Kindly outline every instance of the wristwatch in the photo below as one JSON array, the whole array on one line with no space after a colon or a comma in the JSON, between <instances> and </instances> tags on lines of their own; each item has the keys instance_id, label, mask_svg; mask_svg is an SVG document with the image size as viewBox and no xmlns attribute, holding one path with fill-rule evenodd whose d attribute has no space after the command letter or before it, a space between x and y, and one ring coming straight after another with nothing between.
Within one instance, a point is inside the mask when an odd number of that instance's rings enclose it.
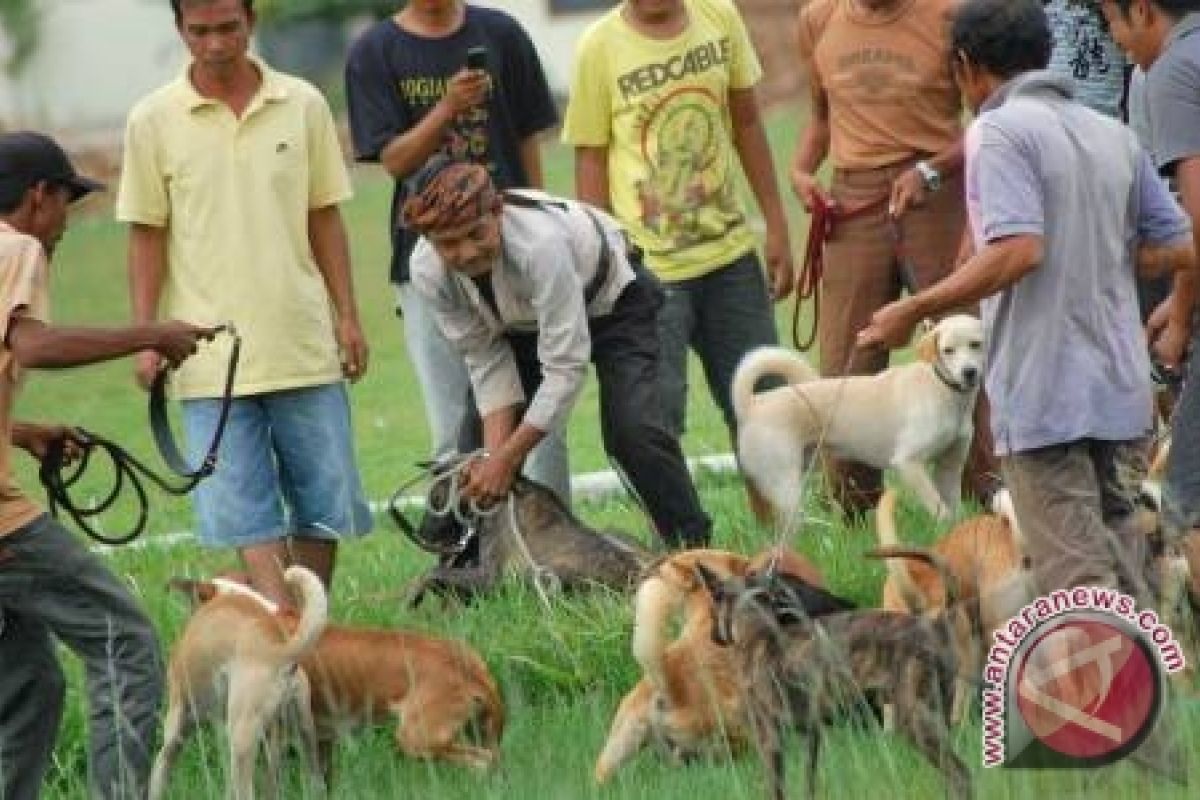
<instances>
[{"instance_id":1,"label":"wristwatch","mask_svg":"<svg viewBox=\"0 0 1200 800\"><path fill-rule=\"evenodd\" d=\"M915 168L923 180L926 190L932 193L937 191L941 187L942 179L940 172L936 169L927 161L922 160L915 163Z\"/></svg>"}]
</instances>

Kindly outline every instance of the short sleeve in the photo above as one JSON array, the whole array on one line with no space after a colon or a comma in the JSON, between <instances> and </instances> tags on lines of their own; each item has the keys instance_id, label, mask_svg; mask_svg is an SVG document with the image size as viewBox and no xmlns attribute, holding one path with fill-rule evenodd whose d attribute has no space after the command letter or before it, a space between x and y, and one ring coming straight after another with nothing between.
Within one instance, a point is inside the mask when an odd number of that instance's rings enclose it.
<instances>
[{"instance_id":1,"label":"short sleeve","mask_svg":"<svg viewBox=\"0 0 1200 800\"><path fill-rule=\"evenodd\" d=\"M1175 200L1166 183L1158 174L1149 156L1143 152L1140 156L1136 177L1137 216L1136 221L1139 241L1154 245L1169 244L1191 239L1191 223L1188 216Z\"/></svg>"},{"instance_id":2,"label":"short sleeve","mask_svg":"<svg viewBox=\"0 0 1200 800\"><path fill-rule=\"evenodd\" d=\"M731 46L730 61L730 88L735 90L749 88L757 84L762 76L762 68L743 18L735 5L729 0L720 0L726 15L728 34Z\"/></svg>"},{"instance_id":3,"label":"short sleeve","mask_svg":"<svg viewBox=\"0 0 1200 800\"><path fill-rule=\"evenodd\" d=\"M522 139L555 126L558 122L558 112L543 67L535 47L528 35L514 19L507 38L509 46L504 49L505 56L506 78L513 90L507 94L513 104L512 115L518 136Z\"/></svg>"},{"instance_id":4,"label":"short sleeve","mask_svg":"<svg viewBox=\"0 0 1200 800\"><path fill-rule=\"evenodd\" d=\"M1153 153L1157 164L1170 173L1179 160L1200 155L1200 64L1191 59L1165 57L1146 74L1146 104L1150 120Z\"/></svg>"},{"instance_id":5,"label":"short sleeve","mask_svg":"<svg viewBox=\"0 0 1200 800\"><path fill-rule=\"evenodd\" d=\"M796 40L801 64L813 75L817 75L817 67L815 59L815 53L823 21L829 17L828 3L823 0L813 0L802 7L799 13L796 29Z\"/></svg>"},{"instance_id":6,"label":"short sleeve","mask_svg":"<svg viewBox=\"0 0 1200 800\"><path fill-rule=\"evenodd\" d=\"M130 114L125 130L122 163L115 214L118 221L164 227L170 220L170 206L163 166L160 160L157 132L153 116L142 107L135 107Z\"/></svg>"},{"instance_id":7,"label":"short sleeve","mask_svg":"<svg viewBox=\"0 0 1200 800\"><path fill-rule=\"evenodd\" d=\"M345 71L345 83L347 106L354 157L359 162L378 162L383 149L393 138L408 129L411 123L399 98L395 83L391 78L379 44L372 37L372 32L368 31L355 42L349 54Z\"/></svg>"},{"instance_id":8,"label":"short sleeve","mask_svg":"<svg viewBox=\"0 0 1200 800\"><path fill-rule=\"evenodd\" d=\"M563 140L568 144L585 147L599 147L608 145L611 137L612 102L608 84L608 71L605 64L604 41L599 28L593 28L582 39L577 49L572 76L569 100L564 119Z\"/></svg>"},{"instance_id":9,"label":"short sleeve","mask_svg":"<svg viewBox=\"0 0 1200 800\"><path fill-rule=\"evenodd\" d=\"M308 100L307 112L309 144L309 209L316 209L338 204L350 198L352 194L349 176L331 112L324 100L314 89Z\"/></svg>"},{"instance_id":10,"label":"short sleeve","mask_svg":"<svg viewBox=\"0 0 1200 800\"><path fill-rule=\"evenodd\" d=\"M46 296L47 267L45 253L40 243L32 237L21 235L6 235L0 253L0 322L4 338L7 339L9 327L14 317L21 316L47 321L48 311Z\"/></svg>"},{"instance_id":11,"label":"short sleeve","mask_svg":"<svg viewBox=\"0 0 1200 800\"><path fill-rule=\"evenodd\" d=\"M973 168L979 199L979 232L986 243L1013 235L1028 234L1043 235L1045 226L1043 197L1039 177L1030 154L1007 134L994 125L979 124L979 138L977 150L973 155Z\"/></svg>"}]
</instances>

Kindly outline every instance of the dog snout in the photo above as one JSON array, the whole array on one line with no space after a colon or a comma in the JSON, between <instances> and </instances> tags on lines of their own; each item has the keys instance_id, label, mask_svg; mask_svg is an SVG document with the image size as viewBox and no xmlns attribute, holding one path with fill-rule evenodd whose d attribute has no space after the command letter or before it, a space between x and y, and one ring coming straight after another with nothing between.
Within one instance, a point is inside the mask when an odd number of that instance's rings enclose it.
<instances>
[{"instance_id":1,"label":"dog snout","mask_svg":"<svg viewBox=\"0 0 1200 800\"><path fill-rule=\"evenodd\" d=\"M979 378L979 369L974 366L965 366L962 370L962 379L965 384L969 386L972 386L976 384Z\"/></svg>"}]
</instances>

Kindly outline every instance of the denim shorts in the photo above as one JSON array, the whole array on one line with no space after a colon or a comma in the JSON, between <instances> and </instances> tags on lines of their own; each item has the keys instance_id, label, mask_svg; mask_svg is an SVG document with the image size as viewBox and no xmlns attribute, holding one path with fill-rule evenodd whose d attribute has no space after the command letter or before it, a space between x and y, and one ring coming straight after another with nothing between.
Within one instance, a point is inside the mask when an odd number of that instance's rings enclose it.
<instances>
[{"instance_id":1,"label":"denim shorts","mask_svg":"<svg viewBox=\"0 0 1200 800\"><path fill-rule=\"evenodd\" d=\"M201 545L214 548L243 547L275 541L288 536L328 539L362 535L370 531L373 522L363 492L354 454L348 397L343 382L234 398L220 448L215 473L201 482L193 494ZM221 407L220 398L184 399L182 420L191 464L199 463L209 446Z\"/></svg>"}]
</instances>

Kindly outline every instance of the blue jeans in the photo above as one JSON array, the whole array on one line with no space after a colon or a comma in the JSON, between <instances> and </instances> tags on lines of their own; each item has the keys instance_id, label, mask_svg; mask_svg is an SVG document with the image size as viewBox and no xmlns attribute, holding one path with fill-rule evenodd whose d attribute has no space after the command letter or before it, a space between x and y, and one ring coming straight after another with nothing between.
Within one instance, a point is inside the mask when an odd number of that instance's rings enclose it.
<instances>
[{"instance_id":1,"label":"blue jeans","mask_svg":"<svg viewBox=\"0 0 1200 800\"><path fill-rule=\"evenodd\" d=\"M214 473L199 484L193 496L199 524L199 540L204 546L244 548L296 535L311 538L333 539L370 532L373 522L363 492L354 454L348 398L344 382L234 398ZM183 420L191 463L199 463L209 444L221 406L219 398L183 400Z\"/></svg>"},{"instance_id":2,"label":"blue jeans","mask_svg":"<svg viewBox=\"0 0 1200 800\"><path fill-rule=\"evenodd\" d=\"M778 344L772 307L760 260L755 252L751 251L717 270L697 278L665 284L666 301L658 317L660 347L659 376L667 431L679 438L686 428L688 349L694 349L700 359L712 398L721 410L732 437L737 429L730 393L733 374L744 355L755 347Z\"/></svg>"},{"instance_id":3,"label":"blue jeans","mask_svg":"<svg viewBox=\"0 0 1200 800\"><path fill-rule=\"evenodd\" d=\"M45 514L28 525L0 539L0 612L4 617L4 629L0 633L0 796L8 800L36 800L52 755L63 708L66 683L58 659L58 641L65 645L83 661L88 705L88 768L91 797L127 800L144 797L164 685L164 666L155 629L123 582L65 528Z\"/></svg>"}]
</instances>

